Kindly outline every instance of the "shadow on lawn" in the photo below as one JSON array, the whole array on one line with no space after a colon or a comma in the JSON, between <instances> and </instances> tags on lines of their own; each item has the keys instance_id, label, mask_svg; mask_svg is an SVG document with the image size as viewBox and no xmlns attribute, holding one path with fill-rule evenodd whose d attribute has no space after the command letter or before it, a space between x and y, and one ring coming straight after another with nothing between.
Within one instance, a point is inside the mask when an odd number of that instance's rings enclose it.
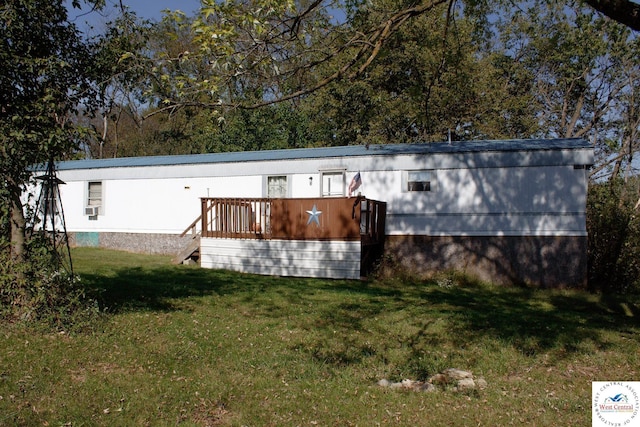
<instances>
[{"instance_id":1,"label":"shadow on lawn","mask_svg":"<svg viewBox=\"0 0 640 427\"><path fill-rule=\"evenodd\" d=\"M114 313L133 310L170 311L181 309L176 303L179 299L219 294L224 294L238 290L246 292L250 289L256 289L263 285L249 276L238 275L230 272L222 271L205 270L199 268L167 266L148 268L141 267L123 268L111 272L109 276L99 274L85 273L81 274L82 281L88 294L99 302L101 309Z\"/></svg>"},{"instance_id":2,"label":"shadow on lawn","mask_svg":"<svg viewBox=\"0 0 640 427\"><path fill-rule=\"evenodd\" d=\"M329 289L336 292L368 293L374 296L399 296L403 292L396 290L379 288L368 288L364 282L302 278L285 278L273 276L258 276L222 270L201 269L197 267L168 265L147 267L126 267L111 269L108 274L85 272L80 273L82 282L88 294L99 302L101 308L111 312L138 310L147 310L170 311L184 308L176 304L179 299L212 295L238 294L246 301L255 300L264 315L278 316L278 306L271 301L258 298L267 288L272 292L277 288L281 298L290 304L302 303L305 298L320 290Z\"/></svg>"},{"instance_id":3,"label":"shadow on lawn","mask_svg":"<svg viewBox=\"0 0 640 427\"><path fill-rule=\"evenodd\" d=\"M554 349L556 354L570 354L581 351L581 346L592 346L605 350L610 344L604 336L604 331L617 331L638 342L640 321L640 310L638 305L613 296L597 300L590 294L539 292L527 289L499 289L481 286L442 288L430 282L373 281L369 282L268 277L180 266L122 268L105 275L89 273L81 275L89 294L94 295L107 312L140 310L168 311L185 309L180 299L214 295L232 295L248 307L253 315L284 319L301 312L299 327L314 332L318 342L311 344L309 352L337 364L350 363L359 358L375 354L376 349L349 339L354 331L366 336L378 318L389 315L402 321L414 331L411 336L402 337L415 355L440 345L463 349L484 337L492 337L509 344L526 355L535 355ZM324 349L322 340L335 336L337 330L344 339L346 344ZM429 327L437 320L445 321L447 333L433 332ZM390 335L394 335L394 324L380 325Z\"/></svg>"},{"instance_id":4,"label":"shadow on lawn","mask_svg":"<svg viewBox=\"0 0 640 427\"><path fill-rule=\"evenodd\" d=\"M582 351L581 346L586 349L594 347L604 351L611 345L605 337L605 332L614 331L635 335L635 340L639 340L640 312L635 305L631 313L622 313L619 309L622 301L612 297L605 301L598 301L588 294L575 293L570 296L558 293L517 289L493 291L489 289L456 289L444 291L436 288L430 291L426 297L429 303L442 307L441 312L452 319L451 334L454 338L454 344L464 346L477 340L478 336L490 335L504 342L509 343L527 356L533 356L554 349L567 354Z\"/></svg>"},{"instance_id":5,"label":"shadow on lawn","mask_svg":"<svg viewBox=\"0 0 640 427\"><path fill-rule=\"evenodd\" d=\"M415 282L406 284L401 290L382 289L379 293L369 287L366 292L374 298L360 304L346 303L327 308L316 325L326 324L329 331L341 328L359 331L366 334L371 325L370 318L382 318L386 313L405 329L414 330L408 336L395 332L392 324L386 326L389 341L410 348L407 363L423 379L448 366L436 367L433 360L425 360L425 353L444 349L469 357L475 344L486 345L486 338L494 339L517 350L526 356L532 357L546 354L557 359L568 358L573 354L590 352L596 349L605 351L614 345L611 340L611 331L640 346L640 305L636 297L633 303L621 297L611 296L597 298L593 295L579 292L570 293L514 288L507 289L480 286L441 288L434 282ZM352 358L355 353L365 355L370 352L369 346L350 342ZM325 349L320 353L329 360L339 360L344 349L338 348L335 355L327 355ZM452 362L444 360L445 365Z\"/></svg>"}]
</instances>

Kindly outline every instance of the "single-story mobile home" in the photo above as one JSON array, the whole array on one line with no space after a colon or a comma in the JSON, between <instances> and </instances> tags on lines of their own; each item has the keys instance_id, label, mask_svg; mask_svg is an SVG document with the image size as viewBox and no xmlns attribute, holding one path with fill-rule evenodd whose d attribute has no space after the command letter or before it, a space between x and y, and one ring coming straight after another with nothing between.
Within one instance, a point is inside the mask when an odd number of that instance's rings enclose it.
<instances>
[{"instance_id":1,"label":"single-story mobile home","mask_svg":"<svg viewBox=\"0 0 640 427\"><path fill-rule=\"evenodd\" d=\"M481 279L504 283L526 283L539 286L585 286L587 259L586 204L588 167L593 163L593 147L583 139L519 140L353 146L247 152L70 161L57 163L57 177L66 184L60 186L67 232L76 246L98 246L139 252L177 254L189 247L182 257L186 258L196 252L203 267L232 269L263 274L356 278L369 271L371 259L384 253L405 268L422 273L458 269Z\"/></svg>"}]
</instances>

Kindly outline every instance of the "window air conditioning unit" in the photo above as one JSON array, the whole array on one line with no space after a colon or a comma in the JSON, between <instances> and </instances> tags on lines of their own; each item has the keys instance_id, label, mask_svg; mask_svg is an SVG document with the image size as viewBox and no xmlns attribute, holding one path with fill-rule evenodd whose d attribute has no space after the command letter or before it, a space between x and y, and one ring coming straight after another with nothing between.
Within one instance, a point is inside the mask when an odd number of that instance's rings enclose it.
<instances>
[{"instance_id":1,"label":"window air conditioning unit","mask_svg":"<svg viewBox=\"0 0 640 427\"><path fill-rule=\"evenodd\" d=\"M85 208L85 215L90 216L96 216L99 214L100 206L88 206L86 207Z\"/></svg>"}]
</instances>

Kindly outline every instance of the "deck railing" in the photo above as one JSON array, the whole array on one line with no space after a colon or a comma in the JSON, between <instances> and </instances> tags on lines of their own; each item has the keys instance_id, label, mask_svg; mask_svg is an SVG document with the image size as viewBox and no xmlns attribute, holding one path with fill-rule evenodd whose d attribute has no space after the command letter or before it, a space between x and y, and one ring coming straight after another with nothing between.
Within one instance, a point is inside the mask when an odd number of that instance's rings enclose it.
<instances>
[{"instance_id":1,"label":"deck railing","mask_svg":"<svg viewBox=\"0 0 640 427\"><path fill-rule=\"evenodd\" d=\"M201 222L202 235L206 237L233 238L270 238L270 219L269 215L270 205L270 199L240 198L201 198L202 205Z\"/></svg>"},{"instance_id":2,"label":"deck railing","mask_svg":"<svg viewBox=\"0 0 640 427\"><path fill-rule=\"evenodd\" d=\"M360 201L360 229L361 239L363 243L377 244L384 240L385 233L386 211L386 203L362 198Z\"/></svg>"},{"instance_id":3,"label":"deck railing","mask_svg":"<svg viewBox=\"0 0 640 427\"><path fill-rule=\"evenodd\" d=\"M348 198L335 198L273 199L265 198L201 198L201 228L203 237L225 238L327 240L362 240L364 244L380 242L384 237L384 228L386 203L367 199L362 197Z\"/></svg>"}]
</instances>

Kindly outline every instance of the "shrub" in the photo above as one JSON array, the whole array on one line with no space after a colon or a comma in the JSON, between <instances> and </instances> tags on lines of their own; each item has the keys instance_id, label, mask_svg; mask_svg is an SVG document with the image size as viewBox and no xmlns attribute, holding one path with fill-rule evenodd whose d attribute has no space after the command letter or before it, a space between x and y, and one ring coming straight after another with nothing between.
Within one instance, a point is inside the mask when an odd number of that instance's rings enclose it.
<instances>
[{"instance_id":1,"label":"shrub","mask_svg":"<svg viewBox=\"0 0 640 427\"><path fill-rule=\"evenodd\" d=\"M48 239L37 236L28 243L26 261L20 264L12 260L7 250L0 251L0 317L10 321L37 324L58 330L66 330L82 328L90 324L100 314L96 301L86 296L78 277L65 269L56 250Z\"/></svg>"},{"instance_id":2,"label":"shrub","mask_svg":"<svg viewBox=\"0 0 640 427\"><path fill-rule=\"evenodd\" d=\"M626 182L621 180L613 182L599 183L592 184L589 189L587 205L587 228L589 239L588 247L589 279L589 286L591 290L596 291L620 293L636 293L640 291L640 220L635 206L638 196L638 179L633 179Z\"/></svg>"}]
</instances>

